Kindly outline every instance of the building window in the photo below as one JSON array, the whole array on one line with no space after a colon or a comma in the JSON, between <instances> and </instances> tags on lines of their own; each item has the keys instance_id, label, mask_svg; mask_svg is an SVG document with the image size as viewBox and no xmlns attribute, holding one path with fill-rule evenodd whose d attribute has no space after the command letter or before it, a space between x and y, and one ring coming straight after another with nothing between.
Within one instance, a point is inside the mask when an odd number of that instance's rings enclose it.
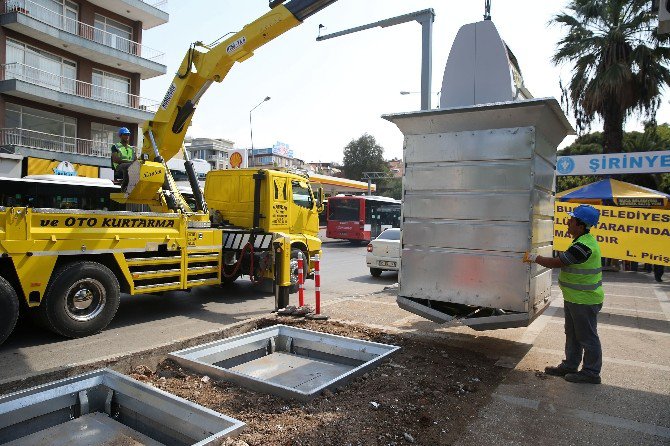
<instances>
[{"instance_id":1,"label":"building window","mask_svg":"<svg viewBox=\"0 0 670 446\"><path fill-rule=\"evenodd\" d=\"M29 0L32 2L28 6L30 16L40 21L48 24L57 28L73 33L77 34L78 4L65 0Z\"/></svg>"},{"instance_id":2,"label":"building window","mask_svg":"<svg viewBox=\"0 0 670 446\"><path fill-rule=\"evenodd\" d=\"M118 49L125 52L134 54L137 51L132 51L135 47L132 41L132 27L103 16L99 14L95 14L94 23L94 40L105 45Z\"/></svg>"},{"instance_id":3,"label":"building window","mask_svg":"<svg viewBox=\"0 0 670 446\"><path fill-rule=\"evenodd\" d=\"M16 78L24 81L71 94L75 93L76 75L77 66L75 62L12 39L6 39L6 78Z\"/></svg>"},{"instance_id":4,"label":"building window","mask_svg":"<svg viewBox=\"0 0 670 446\"><path fill-rule=\"evenodd\" d=\"M12 128L20 128L59 136L76 137L76 119L71 117L10 103L6 103L5 127Z\"/></svg>"},{"instance_id":5,"label":"building window","mask_svg":"<svg viewBox=\"0 0 670 446\"><path fill-rule=\"evenodd\" d=\"M100 123L92 122L91 127L92 140L93 140L95 145L98 146L110 147L117 142L117 135L118 127Z\"/></svg>"},{"instance_id":6,"label":"building window","mask_svg":"<svg viewBox=\"0 0 670 446\"><path fill-rule=\"evenodd\" d=\"M91 98L120 105L129 106L134 106L130 92L130 79L125 77L98 70L93 70L92 75L92 83L93 85Z\"/></svg>"},{"instance_id":7,"label":"building window","mask_svg":"<svg viewBox=\"0 0 670 446\"><path fill-rule=\"evenodd\" d=\"M76 119L70 117L28 107L7 103L5 115L5 128L16 129L17 144L49 150L75 152Z\"/></svg>"},{"instance_id":8,"label":"building window","mask_svg":"<svg viewBox=\"0 0 670 446\"><path fill-rule=\"evenodd\" d=\"M67 0L64 3L64 29L69 32L74 34L78 34L78 18L79 8L78 4Z\"/></svg>"}]
</instances>

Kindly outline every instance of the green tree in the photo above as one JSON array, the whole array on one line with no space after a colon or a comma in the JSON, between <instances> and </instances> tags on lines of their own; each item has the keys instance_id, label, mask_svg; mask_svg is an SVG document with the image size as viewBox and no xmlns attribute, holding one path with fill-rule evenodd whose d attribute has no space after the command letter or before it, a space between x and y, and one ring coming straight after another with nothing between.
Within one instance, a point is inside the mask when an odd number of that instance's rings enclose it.
<instances>
[{"instance_id":1,"label":"green tree","mask_svg":"<svg viewBox=\"0 0 670 446\"><path fill-rule=\"evenodd\" d=\"M634 152L657 151L670 150L670 124L657 125L647 124L643 132L625 132L623 136L622 151L627 153ZM602 131L582 135L571 144L558 152L558 156L573 155L603 154L604 139ZM664 192L670 194L670 174L625 174L616 177L621 180ZM557 192L592 183L605 178L601 176L558 176L557 181Z\"/></svg>"},{"instance_id":2,"label":"green tree","mask_svg":"<svg viewBox=\"0 0 670 446\"><path fill-rule=\"evenodd\" d=\"M402 199L402 178L391 178L386 180L382 180L384 184L380 186L379 183L377 190L379 195L385 196L396 199Z\"/></svg>"},{"instance_id":3,"label":"green tree","mask_svg":"<svg viewBox=\"0 0 670 446\"><path fill-rule=\"evenodd\" d=\"M343 172L344 177L349 179L361 181L364 172L388 172L388 168L383 156L384 149L376 141L374 137L366 133L356 140L352 140L344 149Z\"/></svg>"},{"instance_id":4,"label":"green tree","mask_svg":"<svg viewBox=\"0 0 670 446\"><path fill-rule=\"evenodd\" d=\"M644 113L652 123L661 100L660 90L670 83L670 72L667 65L670 60L670 51L667 46L670 36L657 34L657 15L651 12L649 0L571 0L565 11L555 16L551 21L567 28L567 33L558 43L558 47L553 59L554 64L569 63L574 64L571 80L567 88L561 86L563 93L562 102L566 108L572 106L579 130L589 129L594 117L600 117L603 122L602 144L604 153L619 153L623 147L623 125L628 115Z\"/></svg>"}]
</instances>

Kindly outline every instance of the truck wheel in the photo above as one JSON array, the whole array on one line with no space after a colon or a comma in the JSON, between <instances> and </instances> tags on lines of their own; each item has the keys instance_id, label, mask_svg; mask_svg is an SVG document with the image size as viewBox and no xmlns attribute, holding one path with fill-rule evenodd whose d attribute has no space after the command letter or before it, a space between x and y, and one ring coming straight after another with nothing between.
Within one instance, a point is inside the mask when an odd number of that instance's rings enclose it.
<instances>
[{"instance_id":1,"label":"truck wheel","mask_svg":"<svg viewBox=\"0 0 670 446\"><path fill-rule=\"evenodd\" d=\"M380 277L382 273L382 270L378 268L370 268L370 274L374 277Z\"/></svg>"},{"instance_id":2,"label":"truck wheel","mask_svg":"<svg viewBox=\"0 0 670 446\"><path fill-rule=\"evenodd\" d=\"M120 300L120 287L117 279L110 269L105 266L95 262L85 261L79 261L64 266L55 271L39 309L41 320L46 323L49 329L60 335L72 338L88 336L100 332L111 322L119 306Z\"/></svg>"},{"instance_id":3,"label":"truck wheel","mask_svg":"<svg viewBox=\"0 0 670 446\"><path fill-rule=\"evenodd\" d=\"M299 270L298 269L298 256L301 251L303 255L303 277L306 278L309 273L309 264L308 255L304 252L296 248L291 249L290 270L290 279L291 283L290 288L290 293L292 294L297 293L299 288L298 279Z\"/></svg>"},{"instance_id":4,"label":"truck wheel","mask_svg":"<svg viewBox=\"0 0 670 446\"><path fill-rule=\"evenodd\" d=\"M2 344L12 332L16 324L19 313L19 302L18 297L13 287L2 277L0 277L0 344Z\"/></svg>"}]
</instances>

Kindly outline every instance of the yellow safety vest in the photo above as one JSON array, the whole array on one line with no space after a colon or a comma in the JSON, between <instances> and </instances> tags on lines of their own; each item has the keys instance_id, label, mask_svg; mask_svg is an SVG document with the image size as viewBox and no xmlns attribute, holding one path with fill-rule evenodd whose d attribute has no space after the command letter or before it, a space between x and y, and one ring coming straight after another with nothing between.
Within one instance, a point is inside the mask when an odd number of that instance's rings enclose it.
<instances>
[{"instance_id":1,"label":"yellow safety vest","mask_svg":"<svg viewBox=\"0 0 670 446\"><path fill-rule=\"evenodd\" d=\"M133 161L134 153L134 147L129 145L126 147L122 142L115 144L111 147L118 149L120 153L122 161ZM117 163L112 162L112 166L115 170L118 166Z\"/></svg>"},{"instance_id":2,"label":"yellow safety vest","mask_svg":"<svg viewBox=\"0 0 670 446\"><path fill-rule=\"evenodd\" d=\"M562 268L558 278L559 286L562 290L563 296L566 301L578 304L592 305L604 303L604 292L602 286L602 269L600 248L595 238L589 232L574 240L572 244L581 243L587 246L591 249L591 254L585 263L569 265Z\"/></svg>"}]
</instances>

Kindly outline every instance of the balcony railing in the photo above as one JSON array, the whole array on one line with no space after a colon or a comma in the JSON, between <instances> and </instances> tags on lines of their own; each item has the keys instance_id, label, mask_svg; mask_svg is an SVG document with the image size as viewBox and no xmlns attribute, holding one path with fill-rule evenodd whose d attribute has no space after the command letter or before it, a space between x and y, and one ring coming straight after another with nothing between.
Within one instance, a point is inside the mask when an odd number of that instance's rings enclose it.
<instances>
[{"instance_id":1,"label":"balcony railing","mask_svg":"<svg viewBox=\"0 0 670 446\"><path fill-rule=\"evenodd\" d=\"M19 128L0 128L0 145L5 146L18 146L48 151L54 152L101 157L110 157L110 145L104 142L83 139L52 134L31 130Z\"/></svg>"},{"instance_id":2,"label":"balcony railing","mask_svg":"<svg viewBox=\"0 0 670 446\"><path fill-rule=\"evenodd\" d=\"M159 63L163 63L164 53L140 44L136 42L65 16L32 1L28 0L4 0L2 13L15 12L23 14L53 27L81 37L121 51L130 54Z\"/></svg>"},{"instance_id":3,"label":"balcony railing","mask_svg":"<svg viewBox=\"0 0 670 446\"><path fill-rule=\"evenodd\" d=\"M84 98L91 99L144 111L153 112L157 110L159 102L124 92L111 89L62 76L20 63L0 64L0 80L17 79L32 84Z\"/></svg>"}]
</instances>

